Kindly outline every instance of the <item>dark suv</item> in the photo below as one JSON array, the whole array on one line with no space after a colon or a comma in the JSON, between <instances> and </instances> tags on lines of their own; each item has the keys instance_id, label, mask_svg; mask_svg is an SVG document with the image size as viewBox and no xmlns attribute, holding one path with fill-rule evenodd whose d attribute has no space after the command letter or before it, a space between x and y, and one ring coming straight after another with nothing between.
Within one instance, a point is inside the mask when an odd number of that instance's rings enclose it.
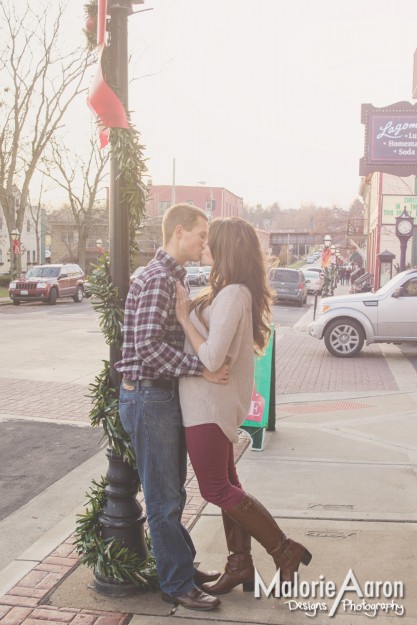
<instances>
[{"instance_id":1,"label":"dark suv","mask_svg":"<svg viewBox=\"0 0 417 625\"><path fill-rule=\"evenodd\" d=\"M275 301L285 300L294 302L301 307L307 300L307 286L303 272L299 270L284 268L275 268L270 270L269 275L269 281L271 289L275 292Z\"/></svg>"},{"instance_id":2,"label":"dark suv","mask_svg":"<svg viewBox=\"0 0 417 625\"><path fill-rule=\"evenodd\" d=\"M33 267L26 273L25 277L11 282L9 286L9 293L14 305L18 305L22 302L27 301L42 301L54 305L58 298L71 297L77 303L82 302L84 295L84 289L85 275L81 268L75 264L47 264Z\"/></svg>"}]
</instances>

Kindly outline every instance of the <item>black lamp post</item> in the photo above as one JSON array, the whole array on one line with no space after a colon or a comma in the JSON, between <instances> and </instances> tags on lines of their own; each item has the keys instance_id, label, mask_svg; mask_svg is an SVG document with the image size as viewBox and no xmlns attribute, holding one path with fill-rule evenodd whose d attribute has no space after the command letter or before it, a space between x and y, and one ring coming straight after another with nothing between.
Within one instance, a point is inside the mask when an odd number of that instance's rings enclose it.
<instances>
[{"instance_id":1,"label":"black lamp post","mask_svg":"<svg viewBox=\"0 0 417 625\"><path fill-rule=\"evenodd\" d=\"M406 255L407 247L409 239L413 236L414 226L414 218L408 214L405 206L403 212L399 217L396 218L396 227L395 232L400 241L400 272L404 271L406 262Z\"/></svg>"},{"instance_id":2,"label":"black lamp post","mask_svg":"<svg viewBox=\"0 0 417 625\"><path fill-rule=\"evenodd\" d=\"M12 244L10 257L10 261L11 265L10 269L11 281L17 277L17 261L16 247L20 238L20 233L17 228L13 228L10 233Z\"/></svg>"},{"instance_id":3,"label":"black lamp post","mask_svg":"<svg viewBox=\"0 0 417 625\"><path fill-rule=\"evenodd\" d=\"M136 497L138 490L138 478L136 470L131 467L117 454L110 447L107 451L109 466L106 476L109 482L105 490L106 502L99 519L103 538L108 539L116 538L131 551L137 554L142 562L148 555L144 532L145 515ZM109 205L110 203L110 272L113 286L117 286L120 306L124 306L129 287L129 214L127 202L122 197L123 173L120 169L116 157L111 154ZM133 13L132 4L142 4L144 0L108 0L107 12L110 16L108 26L110 33L109 55L110 59L110 82L126 110L128 110L128 63L127 28L128 16ZM137 588L134 584L110 578L103 578L95 571L94 586L97 591L108 596L127 596L137 592ZM120 385L120 375L113 366L121 357L120 349L113 343L110 347L110 371L112 388L118 389ZM101 241L97 240L97 247L101 246Z\"/></svg>"}]
</instances>

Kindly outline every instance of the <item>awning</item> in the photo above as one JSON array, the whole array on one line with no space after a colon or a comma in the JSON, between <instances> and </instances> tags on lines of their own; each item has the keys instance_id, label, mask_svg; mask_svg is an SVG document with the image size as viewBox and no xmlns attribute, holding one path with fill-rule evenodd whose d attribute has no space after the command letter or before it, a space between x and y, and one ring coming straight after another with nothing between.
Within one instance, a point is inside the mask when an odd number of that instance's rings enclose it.
<instances>
[{"instance_id":1,"label":"awning","mask_svg":"<svg viewBox=\"0 0 417 625\"><path fill-rule=\"evenodd\" d=\"M356 251L349 256L349 262L355 263L361 266L363 265L363 259L361 255Z\"/></svg>"}]
</instances>

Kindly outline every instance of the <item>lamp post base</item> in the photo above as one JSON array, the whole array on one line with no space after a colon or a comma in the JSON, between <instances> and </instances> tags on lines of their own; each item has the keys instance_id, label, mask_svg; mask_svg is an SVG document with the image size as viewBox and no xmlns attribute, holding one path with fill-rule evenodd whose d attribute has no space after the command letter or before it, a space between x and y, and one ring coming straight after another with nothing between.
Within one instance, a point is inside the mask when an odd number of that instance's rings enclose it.
<instances>
[{"instance_id":1,"label":"lamp post base","mask_svg":"<svg viewBox=\"0 0 417 625\"><path fill-rule=\"evenodd\" d=\"M100 594L110 597L126 597L135 595L141 592L138 586L130 582L119 582L113 579L99 576L95 571L94 574L94 590Z\"/></svg>"}]
</instances>

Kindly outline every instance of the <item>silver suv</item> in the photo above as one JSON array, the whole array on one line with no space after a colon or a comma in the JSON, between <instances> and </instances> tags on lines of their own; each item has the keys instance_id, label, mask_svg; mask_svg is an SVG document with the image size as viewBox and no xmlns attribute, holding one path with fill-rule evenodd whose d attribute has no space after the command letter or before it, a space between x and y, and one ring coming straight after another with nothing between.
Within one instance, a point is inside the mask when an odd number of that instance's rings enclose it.
<instances>
[{"instance_id":1,"label":"silver suv","mask_svg":"<svg viewBox=\"0 0 417 625\"><path fill-rule=\"evenodd\" d=\"M335 296L322 299L318 318L308 325L308 332L313 338L324 339L326 347L331 354L338 357L350 357L358 354L361 350L365 341L367 345L374 343L390 343L417 342L417 268L399 273L375 293L358 293L341 296Z\"/></svg>"}]
</instances>

